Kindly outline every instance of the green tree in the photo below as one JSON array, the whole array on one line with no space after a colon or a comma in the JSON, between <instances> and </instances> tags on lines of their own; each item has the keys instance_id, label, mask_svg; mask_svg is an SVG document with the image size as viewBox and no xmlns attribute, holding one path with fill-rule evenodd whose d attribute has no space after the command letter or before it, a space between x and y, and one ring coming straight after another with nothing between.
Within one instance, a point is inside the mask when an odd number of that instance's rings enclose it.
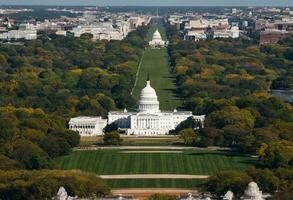
<instances>
[{"instance_id":1,"label":"green tree","mask_svg":"<svg viewBox=\"0 0 293 200\"><path fill-rule=\"evenodd\" d=\"M191 128L187 128L189 129L184 129L179 132L179 138L182 139L183 139L185 145L190 145L194 144L198 137L194 130Z\"/></svg>"},{"instance_id":2,"label":"green tree","mask_svg":"<svg viewBox=\"0 0 293 200\"><path fill-rule=\"evenodd\" d=\"M81 198L89 198L102 197L109 193L110 189L101 179L96 177L94 174L86 173L79 171L69 171L47 170L38 170L28 171L24 170L12 171L0 171L0 183L1 187L0 190L0 194L1 198L6 199L22 199L27 200L48 199L52 199L57 193L60 186L64 186L67 192L70 196L77 196Z\"/></svg>"},{"instance_id":3,"label":"green tree","mask_svg":"<svg viewBox=\"0 0 293 200\"><path fill-rule=\"evenodd\" d=\"M118 130L118 127L116 123L114 122L110 124L107 124L105 128L102 130L106 133L108 133L113 132Z\"/></svg>"},{"instance_id":4,"label":"green tree","mask_svg":"<svg viewBox=\"0 0 293 200\"><path fill-rule=\"evenodd\" d=\"M263 192L268 192L268 193L276 191L279 188L280 182L279 178L275 175L273 171L266 169L249 169L248 171L247 169L247 174L252 177L252 179L256 182Z\"/></svg>"},{"instance_id":5,"label":"green tree","mask_svg":"<svg viewBox=\"0 0 293 200\"><path fill-rule=\"evenodd\" d=\"M254 126L255 119L253 115L252 115L250 111L243 109L239 109L238 107L234 106L228 106L218 111L213 112L210 116L212 124L213 124L218 128L222 128L227 125L233 125L239 128L240 129L246 129L251 130Z\"/></svg>"},{"instance_id":6,"label":"green tree","mask_svg":"<svg viewBox=\"0 0 293 200\"><path fill-rule=\"evenodd\" d=\"M27 140L18 140L13 144L13 148L12 157L24 165L25 168L30 169L35 169L48 168L50 165L49 158L47 154L40 147L33 143Z\"/></svg>"},{"instance_id":7,"label":"green tree","mask_svg":"<svg viewBox=\"0 0 293 200\"><path fill-rule=\"evenodd\" d=\"M119 145L121 144L123 140L120 137L120 136L119 132L115 131L113 132L105 133L103 139L104 143L107 145Z\"/></svg>"},{"instance_id":8,"label":"green tree","mask_svg":"<svg viewBox=\"0 0 293 200\"><path fill-rule=\"evenodd\" d=\"M206 185L205 186L207 190L217 197L222 197L228 190L233 191L234 194L238 197L240 197L243 193L243 192L250 181L252 180L250 176L249 176L244 172L228 171L230 172L220 172L210 177Z\"/></svg>"},{"instance_id":9,"label":"green tree","mask_svg":"<svg viewBox=\"0 0 293 200\"><path fill-rule=\"evenodd\" d=\"M279 141L281 142L277 142L269 143L265 150L263 155L260 157L263 162L269 167L275 168L280 167L285 167L292 166L293 164L293 142L289 141Z\"/></svg>"},{"instance_id":10,"label":"green tree","mask_svg":"<svg viewBox=\"0 0 293 200\"><path fill-rule=\"evenodd\" d=\"M189 117L189 118L183 121L176 127L174 132L177 134L182 130L185 129L190 128L194 129L197 128L201 128L202 126L201 122L197 121L192 117Z\"/></svg>"}]
</instances>

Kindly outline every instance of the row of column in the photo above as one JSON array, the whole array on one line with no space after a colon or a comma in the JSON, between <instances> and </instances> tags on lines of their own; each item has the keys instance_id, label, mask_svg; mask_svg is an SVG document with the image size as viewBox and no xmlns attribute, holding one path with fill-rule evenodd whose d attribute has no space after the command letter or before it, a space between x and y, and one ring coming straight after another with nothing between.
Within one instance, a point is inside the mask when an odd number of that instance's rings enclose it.
<instances>
[{"instance_id":1,"label":"row of column","mask_svg":"<svg viewBox=\"0 0 293 200\"><path fill-rule=\"evenodd\" d=\"M158 129L159 127L159 120L157 119L138 119L137 122L137 126L138 128L147 129Z\"/></svg>"}]
</instances>

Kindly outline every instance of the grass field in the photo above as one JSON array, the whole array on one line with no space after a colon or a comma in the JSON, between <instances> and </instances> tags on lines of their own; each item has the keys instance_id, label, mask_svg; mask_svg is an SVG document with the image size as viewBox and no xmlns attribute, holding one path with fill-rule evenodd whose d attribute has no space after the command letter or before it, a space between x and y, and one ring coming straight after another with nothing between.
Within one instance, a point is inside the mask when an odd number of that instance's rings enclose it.
<instances>
[{"instance_id":1,"label":"grass field","mask_svg":"<svg viewBox=\"0 0 293 200\"><path fill-rule=\"evenodd\" d=\"M123 180L105 180L106 183L112 188L194 188L199 186L206 182L205 180L191 180L165 179L155 179L157 180L151 179L139 179L135 180L131 179L127 179Z\"/></svg>"},{"instance_id":2,"label":"grass field","mask_svg":"<svg viewBox=\"0 0 293 200\"><path fill-rule=\"evenodd\" d=\"M92 172L100 175L123 174L182 174L205 175L211 175L219 171L230 170L242 170L257 163L256 158L252 158L248 156L234 154L230 152L211 151L203 150L187 150L182 153L123 153L119 150L99 150L95 151L80 151L74 152L70 155L57 159L62 169L80 169L84 171ZM131 180L106 180L110 186L117 188L122 187L128 188L135 187L161 187L188 188L193 187L205 181L203 180L197 180L173 179L169 181L166 179L135 179Z\"/></svg>"},{"instance_id":3,"label":"grass field","mask_svg":"<svg viewBox=\"0 0 293 200\"><path fill-rule=\"evenodd\" d=\"M176 97L174 91L176 88L174 76L170 72L169 57L165 48L160 49L146 49L141 65L137 79L137 84L133 91L133 95L136 100L138 100L141 91L145 86L148 73L150 76L151 84L155 89L159 98L160 104L160 110L173 110L174 108L178 108L181 104L181 100ZM149 33L150 37L155 30L155 27L150 27ZM164 34L164 28L160 26L159 30Z\"/></svg>"},{"instance_id":4,"label":"grass field","mask_svg":"<svg viewBox=\"0 0 293 200\"><path fill-rule=\"evenodd\" d=\"M123 140L122 145L125 146L168 146L176 144L183 144L183 141L177 137L158 137L154 138L148 137L122 137ZM103 137L101 136L97 136L95 137L82 137L80 142L80 146L83 147L83 146L100 145L104 145L103 142Z\"/></svg>"}]
</instances>

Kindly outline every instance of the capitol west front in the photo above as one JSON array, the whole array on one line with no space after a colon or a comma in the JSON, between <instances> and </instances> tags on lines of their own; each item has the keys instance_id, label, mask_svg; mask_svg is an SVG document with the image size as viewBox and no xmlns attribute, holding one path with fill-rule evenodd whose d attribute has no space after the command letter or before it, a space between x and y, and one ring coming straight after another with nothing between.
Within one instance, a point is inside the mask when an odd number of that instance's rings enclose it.
<instances>
[{"instance_id":1,"label":"capitol west front","mask_svg":"<svg viewBox=\"0 0 293 200\"><path fill-rule=\"evenodd\" d=\"M205 117L204 115L198 116L192 115L192 112L188 111L177 111L176 109L173 111L161 111L159 108L159 103L157 95L155 90L151 86L150 80L148 80L145 88L141 91L139 103L139 107L138 112L129 112L125 109L124 111L113 111L109 112L108 117L108 124L116 123L119 129L125 130L127 135L143 135L148 136L165 135L169 134L169 130L174 130L181 122L186 120L187 118L192 117L197 121L200 121L202 125Z\"/></svg>"}]
</instances>

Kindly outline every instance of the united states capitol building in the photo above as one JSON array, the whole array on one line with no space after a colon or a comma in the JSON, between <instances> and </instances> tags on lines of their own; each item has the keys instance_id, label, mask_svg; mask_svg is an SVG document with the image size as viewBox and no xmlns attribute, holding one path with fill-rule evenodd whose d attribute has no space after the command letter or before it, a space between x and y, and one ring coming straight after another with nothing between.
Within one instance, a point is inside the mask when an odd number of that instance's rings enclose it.
<instances>
[{"instance_id":1,"label":"united states capitol building","mask_svg":"<svg viewBox=\"0 0 293 200\"><path fill-rule=\"evenodd\" d=\"M72 118L69 122L69 129L79 132L81 136L88 136L103 135L103 128L108 124L116 123L120 130L124 130L127 135L150 136L154 136L165 135L169 134L169 130L174 130L180 123L191 117L203 125L205 117L204 115L196 116L198 115L193 115L191 111L177 111L176 109L173 111L161 111L160 108L158 98L155 89L151 87L151 83L148 79L145 88L142 89L139 102L138 111L134 112L130 112L125 109L124 111L112 111L108 113L108 119L103 119L99 117L82 117Z\"/></svg>"},{"instance_id":2,"label":"united states capitol building","mask_svg":"<svg viewBox=\"0 0 293 200\"><path fill-rule=\"evenodd\" d=\"M152 48L159 48L166 47L168 45L168 41L164 41L161 36L160 32L159 32L157 28L153 35L152 39L149 43L149 46Z\"/></svg>"}]
</instances>

